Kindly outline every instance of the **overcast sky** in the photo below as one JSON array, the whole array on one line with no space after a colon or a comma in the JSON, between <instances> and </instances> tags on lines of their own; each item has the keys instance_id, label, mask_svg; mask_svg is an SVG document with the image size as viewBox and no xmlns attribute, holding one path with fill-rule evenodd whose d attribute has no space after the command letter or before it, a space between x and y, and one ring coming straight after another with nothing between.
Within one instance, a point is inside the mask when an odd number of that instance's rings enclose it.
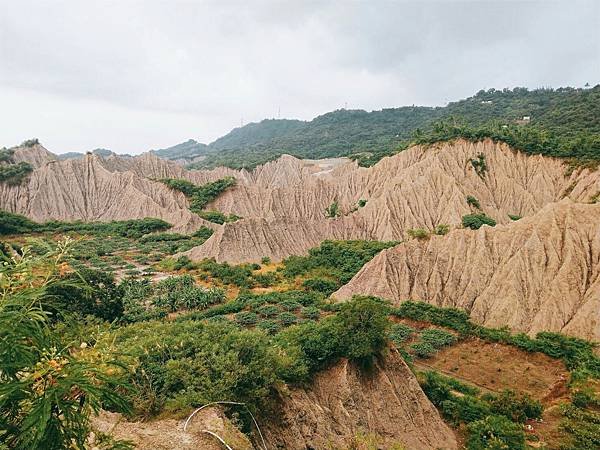
<instances>
[{"instance_id":1,"label":"overcast sky","mask_svg":"<svg viewBox=\"0 0 600 450\"><path fill-rule=\"evenodd\" d=\"M310 119L325 112L344 107L370 110L405 105L439 105L471 95L483 88L597 85L600 81L600 0L526 1L299 1L118 1L0 0L0 146L11 146L35 136L50 150L59 153L105 147L121 153L134 153L173 145L191 138L208 143L243 123L276 117L280 108L282 118Z\"/></svg>"}]
</instances>

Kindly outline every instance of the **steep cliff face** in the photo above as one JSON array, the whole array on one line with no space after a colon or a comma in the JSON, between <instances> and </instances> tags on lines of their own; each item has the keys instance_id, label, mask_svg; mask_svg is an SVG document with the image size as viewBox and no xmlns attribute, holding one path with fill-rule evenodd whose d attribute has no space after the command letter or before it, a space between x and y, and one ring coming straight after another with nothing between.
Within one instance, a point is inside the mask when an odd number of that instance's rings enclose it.
<instances>
[{"instance_id":1,"label":"steep cliff face","mask_svg":"<svg viewBox=\"0 0 600 450\"><path fill-rule=\"evenodd\" d=\"M600 342L600 205L574 203L566 199L549 205L536 214L513 223L492 228L485 226L478 230L456 230L443 237L433 237L426 242L413 240L383 251L361 269L349 283L332 295L339 300L347 299L356 294L376 295L388 299L397 304L405 300L421 300L440 306L458 307L468 311L475 321L487 326L497 327L506 325L515 331L534 333L544 330L560 332Z\"/></svg>"},{"instance_id":2,"label":"steep cliff face","mask_svg":"<svg viewBox=\"0 0 600 450\"><path fill-rule=\"evenodd\" d=\"M415 146L390 158L385 158L371 168L361 168L347 160L317 173L305 163L288 156L239 176L238 186L223 193L209 207L228 213L233 213L248 219L228 225L202 246L191 251L190 256L194 258L213 257L234 262L255 261L264 256L277 260L292 254L301 254L325 239L360 239L401 240L407 238L407 230L418 228L432 229L441 223L459 227L463 214L482 212L467 204L466 196L473 196L480 202L481 210L501 224L510 222L509 215L530 216L548 204L566 197L585 203L600 191L600 174L586 170L576 171L568 175L563 161L539 156L529 156L488 140L476 143L460 141L427 147ZM345 217L333 220L325 218L325 210L336 200ZM477 161L482 154L487 170L477 173L471 161ZM360 199L368 200L366 206L357 208Z\"/></svg>"},{"instance_id":3,"label":"steep cliff face","mask_svg":"<svg viewBox=\"0 0 600 450\"><path fill-rule=\"evenodd\" d=\"M30 163L32 167L37 168L45 165L50 162L57 161L57 156L47 150L41 144L36 144L31 146L21 146L14 148L14 152L12 156L12 160L14 163L25 162Z\"/></svg>"},{"instance_id":4,"label":"steep cliff face","mask_svg":"<svg viewBox=\"0 0 600 450\"><path fill-rule=\"evenodd\" d=\"M164 185L139 176L132 172L112 172L106 169L101 158L94 155L86 155L84 158L50 162L36 169L23 184L14 186L0 183L0 208L27 216L37 221L60 220L107 221L113 220L140 219L147 217L160 218L174 225L174 231L192 231L204 224L209 224L188 210L187 201L184 196L169 189Z\"/></svg>"},{"instance_id":5,"label":"steep cliff face","mask_svg":"<svg viewBox=\"0 0 600 450\"><path fill-rule=\"evenodd\" d=\"M345 360L340 361L332 367L318 374L311 385L304 389L293 389L281 393L276 411L272 418L261 425L270 448L300 449L339 448L350 448L354 438L361 434L373 435L380 448L389 448L398 443L407 449L456 449L457 445L454 434L441 419L437 411L424 394L413 374L396 352L391 350L389 355L368 372Z\"/></svg>"},{"instance_id":6,"label":"steep cliff face","mask_svg":"<svg viewBox=\"0 0 600 450\"><path fill-rule=\"evenodd\" d=\"M195 260L213 256L218 262L226 261L232 263L239 263L259 260L265 256L275 261L281 260L290 255L302 255L309 249L317 246L325 239L343 240L356 239L372 240L376 239L376 235L370 231L368 226L361 217L347 217L331 220L320 220L248 219L233 223L226 224L218 229L203 246L195 247L184 254Z\"/></svg>"}]
</instances>

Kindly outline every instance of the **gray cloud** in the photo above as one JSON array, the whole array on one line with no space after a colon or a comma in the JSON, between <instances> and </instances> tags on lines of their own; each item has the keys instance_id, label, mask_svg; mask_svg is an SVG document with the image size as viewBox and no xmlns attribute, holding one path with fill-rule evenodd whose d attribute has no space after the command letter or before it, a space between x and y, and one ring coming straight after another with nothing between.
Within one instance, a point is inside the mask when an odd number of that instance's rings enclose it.
<instances>
[{"instance_id":1,"label":"gray cloud","mask_svg":"<svg viewBox=\"0 0 600 450\"><path fill-rule=\"evenodd\" d=\"M191 1L22 1L6 3L0 16L0 101L1 145L10 145L36 135L53 151L83 150L101 146L124 152L139 152L176 143L192 137L207 143L240 123L275 116L280 106L284 117L309 119L318 114L344 106L368 109L415 104L440 105L472 94L482 88L524 86L528 87L594 84L600 82L600 2L593 1L322 1L195 2Z\"/></svg>"}]
</instances>

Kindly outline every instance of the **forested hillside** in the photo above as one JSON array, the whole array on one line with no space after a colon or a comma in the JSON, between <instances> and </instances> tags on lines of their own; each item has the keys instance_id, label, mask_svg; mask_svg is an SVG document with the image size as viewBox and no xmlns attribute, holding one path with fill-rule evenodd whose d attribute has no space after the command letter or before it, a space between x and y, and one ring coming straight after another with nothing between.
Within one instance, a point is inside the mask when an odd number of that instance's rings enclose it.
<instances>
[{"instance_id":1,"label":"forested hillside","mask_svg":"<svg viewBox=\"0 0 600 450\"><path fill-rule=\"evenodd\" d=\"M171 159L186 158L201 155L207 156L192 166L198 168L210 168L221 165L237 168L249 168L273 159L284 153L303 158L320 158L346 156L357 158L361 164L370 165L385 156L404 148L417 137L430 134L440 121L464 124L472 128L497 128L507 124L512 130L517 125L521 133L545 147L547 140L555 140L557 148L578 147L578 152L548 151L544 153L562 156L570 156L600 159L600 150L591 136L600 132L600 85L587 89L566 88L529 90L525 88L480 91L472 97L451 103L444 107L423 107L411 106L368 112L361 110L338 110L317 117L310 122L271 119L237 128L206 147L192 141L156 153L160 156Z\"/></svg>"}]
</instances>

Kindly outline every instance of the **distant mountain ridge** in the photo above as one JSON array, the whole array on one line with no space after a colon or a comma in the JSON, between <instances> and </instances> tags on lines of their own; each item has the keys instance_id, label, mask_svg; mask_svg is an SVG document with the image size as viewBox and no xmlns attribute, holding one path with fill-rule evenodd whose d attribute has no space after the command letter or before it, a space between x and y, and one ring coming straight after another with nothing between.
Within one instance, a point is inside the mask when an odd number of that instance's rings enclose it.
<instances>
[{"instance_id":1,"label":"distant mountain ridge","mask_svg":"<svg viewBox=\"0 0 600 450\"><path fill-rule=\"evenodd\" d=\"M69 152L57 155L58 160L76 159L81 158L90 153L98 156L105 157L113 156L128 157L132 156L128 154L118 154L110 150L102 148L98 148L85 153L77 152Z\"/></svg>"},{"instance_id":2,"label":"distant mountain ridge","mask_svg":"<svg viewBox=\"0 0 600 450\"><path fill-rule=\"evenodd\" d=\"M349 157L358 161L360 165L371 166L382 158L404 149L414 142L415 135L431 133L441 121L450 124L462 123L471 127L515 127L516 142L509 142L522 150L534 141L540 149L552 144L557 151L549 154L567 157L578 157L572 149L582 149L587 158L600 161L600 84L591 88L566 88L529 90L525 88L481 90L473 96L441 107L406 106L372 111L339 109L319 116L310 121L282 119L267 119L236 128L208 145L192 139L168 148L149 150L156 156L198 169L210 169L221 166L237 169L251 169L287 154L303 159ZM81 158L83 153L73 152L59 155L60 159ZM97 149L92 152L104 157L114 153L105 149Z\"/></svg>"},{"instance_id":3,"label":"distant mountain ridge","mask_svg":"<svg viewBox=\"0 0 600 450\"><path fill-rule=\"evenodd\" d=\"M281 119L269 119L239 127L208 145L191 140L166 149L155 151L158 156L181 162L193 162L191 168L211 168L222 166L238 169L253 168L286 154L305 159L315 159L348 156L358 160L363 165L372 165L383 157L394 153L408 145L416 132L432 129L441 120L452 122L459 120L470 126L479 127L495 123L517 125L538 134L546 133L560 141L562 149L585 145L596 150L600 159L600 143L590 144L600 133L600 85L588 89L574 88L542 89L530 90L525 88L481 90L473 96L441 107L408 106L371 111L342 109L327 113L308 121ZM528 138L523 136L522 141L526 142Z\"/></svg>"}]
</instances>

